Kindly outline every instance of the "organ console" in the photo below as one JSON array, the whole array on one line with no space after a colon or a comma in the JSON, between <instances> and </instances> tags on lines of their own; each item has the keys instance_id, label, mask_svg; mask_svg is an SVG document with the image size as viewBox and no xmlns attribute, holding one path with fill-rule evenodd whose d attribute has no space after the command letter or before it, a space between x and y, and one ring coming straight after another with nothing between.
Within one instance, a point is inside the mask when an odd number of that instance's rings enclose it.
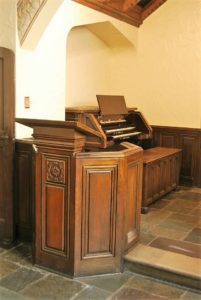
<instances>
[{"instance_id":1,"label":"organ console","mask_svg":"<svg viewBox=\"0 0 201 300\"><path fill-rule=\"evenodd\" d=\"M90 107L66 108L66 120L70 121L68 120L79 122L91 130L91 134L87 135L86 140L86 147L91 148L101 148L114 149L115 145L119 144L123 141L127 141L138 145L144 148L146 144L146 141L150 140L152 136L152 129L147 122L142 113L135 108L127 108L126 105L125 100L123 96L101 95L97 95L98 105L99 103L99 109L94 107Z\"/></svg>"},{"instance_id":2,"label":"organ console","mask_svg":"<svg viewBox=\"0 0 201 300\"><path fill-rule=\"evenodd\" d=\"M27 119L15 119L19 123L33 128L33 138L16 141L16 173L16 192L18 200L18 208L28 207L27 203L22 205L23 201L28 202L24 195L30 195L30 201L34 200L33 210L34 215L34 246L33 257L36 264L54 271L62 272L71 276L79 276L118 272L122 270L123 255L129 251L135 245L139 238L142 185L143 151L141 147L129 142L134 139L136 140L144 135L149 136L149 128L144 124L142 115L134 109L128 111L123 97L112 97L108 107L104 97L98 96L100 108L84 109L66 109L66 121L58 121ZM28 170L33 176L29 188L25 185L22 176ZM17 230L24 233L29 226L25 227L23 220L17 219ZM17 213L20 219L21 214ZM30 178L27 173L26 178Z\"/></svg>"},{"instance_id":3,"label":"organ console","mask_svg":"<svg viewBox=\"0 0 201 300\"><path fill-rule=\"evenodd\" d=\"M172 159L175 152L158 149L146 153L146 157L143 158L143 150L151 139L152 130L142 114L135 108L127 108L123 96L113 96L97 95L99 107L66 108L66 121L58 121L31 119L16 119L16 122L33 128L33 138L16 140L15 155L16 172L15 176L17 205L17 232L27 234L29 228L34 232L33 236L34 248L33 255L35 264L57 272L62 272L71 276L79 276L118 272L122 270L124 254L134 247L139 238L140 228L140 218L142 194L142 182L148 187L143 194L149 204L159 196L175 187L175 182L171 184L172 177L176 181L179 176L173 176L177 160ZM155 182L157 178L163 177L163 184ZM143 159L146 166L144 180L143 177ZM162 167L162 173L157 170L160 162ZM168 157L168 158L161 162L161 158ZM163 150L163 156L158 154ZM159 185L162 190L158 193ZM151 177L150 185L147 184ZM151 166L154 160L154 168ZM33 217L34 223L30 223Z\"/></svg>"}]
</instances>

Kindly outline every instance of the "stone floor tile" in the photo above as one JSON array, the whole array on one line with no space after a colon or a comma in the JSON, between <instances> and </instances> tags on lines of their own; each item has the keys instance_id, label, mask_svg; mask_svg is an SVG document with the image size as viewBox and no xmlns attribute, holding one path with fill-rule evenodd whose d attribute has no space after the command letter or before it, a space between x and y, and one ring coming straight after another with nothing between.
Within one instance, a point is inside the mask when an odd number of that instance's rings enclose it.
<instances>
[{"instance_id":1,"label":"stone floor tile","mask_svg":"<svg viewBox=\"0 0 201 300\"><path fill-rule=\"evenodd\" d=\"M5 276L6 276L11 273L15 271L15 270L19 268L19 266L14 263L4 260L0 257L0 279L1 279Z\"/></svg>"},{"instance_id":2,"label":"stone floor tile","mask_svg":"<svg viewBox=\"0 0 201 300\"><path fill-rule=\"evenodd\" d=\"M123 288L119 290L116 294L111 296L109 299L112 300L163 300L161 299L166 300L164 299L168 300L168 298L162 297L145 292L137 289L135 289L128 287L123 287Z\"/></svg>"},{"instance_id":3,"label":"stone floor tile","mask_svg":"<svg viewBox=\"0 0 201 300\"><path fill-rule=\"evenodd\" d=\"M190 213L190 215L195 216L201 216L201 207L197 207L199 208L194 208Z\"/></svg>"},{"instance_id":4,"label":"stone floor tile","mask_svg":"<svg viewBox=\"0 0 201 300\"><path fill-rule=\"evenodd\" d=\"M176 231L180 231L187 232L193 229L195 225L187 223L184 221L179 221L171 219L167 219L165 220L164 221L160 223L160 227L166 228L168 229L172 229Z\"/></svg>"},{"instance_id":5,"label":"stone floor tile","mask_svg":"<svg viewBox=\"0 0 201 300\"><path fill-rule=\"evenodd\" d=\"M183 240L186 236L189 231L178 230L178 227L177 229L173 228L170 228L158 225L158 226L151 227L150 230L151 234L155 235L156 236L165 237L169 238L171 236L172 240L173 239Z\"/></svg>"},{"instance_id":6,"label":"stone floor tile","mask_svg":"<svg viewBox=\"0 0 201 300\"><path fill-rule=\"evenodd\" d=\"M170 201L166 200L160 200L162 201L158 200L160 201L156 201L150 206L151 208L160 209L160 210L164 208L171 203Z\"/></svg>"},{"instance_id":7,"label":"stone floor tile","mask_svg":"<svg viewBox=\"0 0 201 300\"><path fill-rule=\"evenodd\" d=\"M2 252L6 250L13 249L11 248L15 247L21 243L18 241L12 242L14 243L9 243L9 244L2 241L0 241L0 252Z\"/></svg>"},{"instance_id":8,"label":"stone floor tile","mask_svg":"<svg viewBox=\"0 0 201 300\"><path fill-rule=\"evenodd\" d=\"M76 297L73 297L73 300L105 300L110 296L111 292L107 292L107 291L97 288L93 286L87 286L84 290L79 293Z\"/></svg>"},{"instance_id":9,"label":"stone floor tile","mask_svg":"<svg viewBox=\"0 0 201 300\"><path fill-rule=\"evenodd\" d=\"M77 294L87 286L75 280L71 280L61 276L51 274L44 278L29 286L20 292L22 294L27 297L29 297L33 299L46 300L59 299L57 300L69 299Z\"/></svg>"},{"instance_id":10,"label":"stone floor tile","mask_svg":"<svg viewBox=\"0 0 201 300\"><path fill-rule=\"evenodd\" d=\"M178 222L183 222L194 225L195 226L200 220L201 222L201 215L197 214L198 215L188 215L180 213L173 213L165 220L172 220Z\"/></svg>"},{"instance_id":11,"label":"stone floor tile","mask_svg":"<svg viewBox=\"0 0 201 300\"><path fill-rule=\"evenodd\" d=\"M179 213L185 214L183 212L183 210L186 211L186 209L191 210L195 209L194 208L199 206L199 202L195 201L191 201L187 200L189 201L179 198L178 198L173 201L167 206L163 209L172 210L174 211L176 208L179 208Z\"/></svg>"},{"instance_id":12,"label":"stone floor tile","mask_svg":"<svg viewBox=\"0 0 201 300\"><path fill-rule=\"evenodd\" d=\"M193 192L201 194L201 188L196 187L192 187L188 190L191 192Z\"/></svg>"},{"instance_id":13,"label":"stone floor tile","mask_svg":"<svg viewBox=\"0 0 201 300\"><path fill-rule=\"evenodd\" d=\"M190 192L186 192L179 197L182 199L193 201L201 201L201 194L196 192L192 192L188 191Z\"/></svg>"},{"instance_id":14,"label":"stone floor tile","mask_svg":"<svg viewBox=\"0 0 201 300\"><path fill-rule=\"evenodd\" d=\"M173 200L179 196L184 194L182 193L186 192L184 190L180 190L178 191L174 191L163 196L161 199L168 200Z\"/></svg>"},{"instance_id":15,"label":"stone floor tile","mask_svg":"<svg viewBox=\"0 0 201 300\"><path fill-rule=\"evenodd\" d=\"M31 260L32 255L32 251L31 244L28 244L22 243L10 250L2 254L2 258L4 258L7 260L14 262L20 263L25 265L26 264L31 265L30 258Z\"/></svg>"},{"instance_id":16,"label":"stone floor tile","mask_svg":"<svg viewBox=\"0 0 201 300\"><path fill-rule=\"evenodd\" d=\"M169 299L178 299L184 294L184 290L183 289L172 286L169 284L165 284L161 282L141 276L136 275L136 276L128 280L128 281L125 285L131 287L129 288L133 288L141 290L148 293L154 294L159 296L166 297Z\"/></svg>"},{"instance_id":17,"label":"stone floor tile","mask_svg":"<svg viewBox=\"0 0 201 300\"><path fill-rule=\"evenodd\" d=\"M146 222L149 227L154 225L158 225L159 224L163 221L169 216L171 215L171 212L169 211L162 210L158 211L160 210L157 210L153 209L155 210L150 209L147 214L144 215L144 219L142 219L142 222L141 224L143 227L143 223Z\"/></svg>"},{"instance_id":18,"label":"stone floor tile","mask_svg":"<svg viewBox=\"0 0 201 300\"><path fill-rule=\"evenodd\" d=\"M22 268L20 268L15 271L16 272L11 273L7 276L2 278L0 281L0 286L2 286L8 289L15 291L19 291L22 289L23 289L29 284L43 277L43 276L41 273L34 271L30 269Z\"/></svg>"},{"instance_id":19,"label":"stone floor tile","mask_svg":"<svg viewBox=\"0 0 201 300\"><path fill-rule=\"evenodd\" d=\"M155 226L153 224L149 224L149 222L143 222L143 225L142 223L140 227L141 233L145 233L144 234L149 232L151 227Z\"/></svg>"},{"instance_id":20,"label":"stone floor tile","mask_svg":"<svg viewBox=\"0 0 201 300\"><path fill-rule=\"evenodd\" d=\"M28 298L26 298L26 297L15 292L2 287L0 287L0 299L3 300L28 300Z\"/></svg>"},{"instance_id":21,"label":"stone floor tile","mask_svg":"<svg viewBox=\"0 0 201 300\"><path fill-rule=\"evenodd\" d=\"M113 292L120 288L120 287L128 281L128 279L132 277L133 276L132 273L126 272L121 274L107 275L94 276L83 278L81 278L80 281L92 286L95 286L106 291Z\"/></svg>"},{"instance_id":22,"label":"stone floor tile","mask_svg":"<svg viewBox=\"0 0 201 300\"><path fill-rule=\"evenodd\" d=\"M189 292L187 291L181 299L184 300L201 300L201 294L199 293Z\"/></svg>"},{"instance_id":23,"label":"stone floor tile","mask_svg":"<svg viewBox=\"0 0 201 300\"><path fill-rule=\"evenodd\" d=\"M201 228L193 228L191 232L185 237L184 241L193 242L191 243L201 244Z\"/></svg>"},{"instance_id":24,"label":"stone floor tile","mask_svg":"<svg viewBox=\"0 0 201 300\"><path fill-rule=\"evenodd\" d=\"M146 245L148 244L156 238L157 237L150 232L144 232L142 231L140 235L140 243Z\"/></svg>"}]
</instances>

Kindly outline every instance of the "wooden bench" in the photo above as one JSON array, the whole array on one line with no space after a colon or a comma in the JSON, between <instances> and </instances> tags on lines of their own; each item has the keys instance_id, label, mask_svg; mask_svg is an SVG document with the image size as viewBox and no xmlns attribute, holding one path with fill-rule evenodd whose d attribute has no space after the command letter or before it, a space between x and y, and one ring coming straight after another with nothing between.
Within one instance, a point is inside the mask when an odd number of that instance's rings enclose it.
<instances>
[{"instance_id":1,"label":"wooden bench","mask_svg":"<svg viewBox=\"0 0 201 300\"><path fill-rule=\"evenodd\" d=\"M148 212L148 206L155 201L172 190L176 189L179 183L179 179L181 162L181 149L173 148L156 147L154 148L148 149L144 151L143 162L143 178L142 201L142 213Z\"/></svg>"}]
</instances>

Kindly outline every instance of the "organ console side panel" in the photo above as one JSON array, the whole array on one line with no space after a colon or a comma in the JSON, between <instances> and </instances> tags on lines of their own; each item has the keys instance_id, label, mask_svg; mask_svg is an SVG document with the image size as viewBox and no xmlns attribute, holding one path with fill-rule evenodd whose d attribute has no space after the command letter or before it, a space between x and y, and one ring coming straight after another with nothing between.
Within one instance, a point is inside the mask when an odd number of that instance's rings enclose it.
<instances>
[{"instance_id":1,"label":"organ console side panel","mask_svg":"<svg viewBox=\"0 0 201 300\"><path fill-rule=\"evenodd\" d=\"M76 239L76 269L79 274L83 275L87 271L88 274L100 273L119 272L121 268L121 261L122 247L121 242L123 231L123 201L121 189L122 185L120 173L122 168L122 164L119 158L107 158L101 157L101 152L99 157L93 157L91 152L88 156L81 157L81 154L77 156L76 163L76 174L80 174L76 178L76 232L75 236L81 236L81 239Z\"/></svg>"},{"instance_id":2,"label":"organ console side panel","mask_svg":"<svg viewBox=\"0 0 201 300\"><path fill-rule=\"evenodd\" d=\"M127 177L127 195L125 204L126 208L125 207L126 212L125 229L125 251L131 249L136 243L139 239L140 229L140 215L141 209L142 187L142 170L143 168L142 161L136 156L128 159L126 164L127 174L126 179Z\"/></svg>"},{"instance_id":3,"label":"organ console side panel","mask_svg":"<svg viewBox=\"0 0 201 300\"><path fill-rule=\"evenodd\" d=\"M122 257L125 252L132 247L139 238L139 226L138 222L140 217L141 201L141 188L132 188L133 181L140 183L142 172L142 149L131 144L130 149L113 153L103 152L80 153L76 155L76 174L80 174L76 178L76 232L75 236L82 236L81 240L77 239L75 240L77 250L75 259L77 272L82 276L87 272L88 275L96 273L120 272L122 265ZM125 245L125 241L127 237L128 222L131 229L135 232L134 238ZM132 172L132 176L129 183L127 175L131 175ZM131 211L129 209L135 207L135 210ZM133 172L133 168L139 170ZM125 147L129 145L123 143ZM128 195L130 197L127 202ZM135 203L139 200L139 204Z\"/></svg>"}]
</instances>

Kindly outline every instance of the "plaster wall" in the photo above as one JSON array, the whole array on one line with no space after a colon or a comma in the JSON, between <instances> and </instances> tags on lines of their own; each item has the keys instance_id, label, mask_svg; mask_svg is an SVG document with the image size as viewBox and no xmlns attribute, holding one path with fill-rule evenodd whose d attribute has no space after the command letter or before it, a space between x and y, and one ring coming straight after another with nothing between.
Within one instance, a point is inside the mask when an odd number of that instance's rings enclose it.
<instances>
[{"instance_id":1,"label":"plaster wall","mask_svg":"<svg viewBox=\"0 0 201 300\"><path fill-rule=\"evenodd\" d=\"M116 83L112 91L114 93L123 93L126 97L128 105L133 105L138 107L145 115L150 124L160 125L201 128L201 25L201 2L198 0L168 0L164 5L145 20L138 33L138 47L135 49L128 49L123 52L115 52L112 57L113 59L113 77L112 82Z\"/></svg>"},{"instance_id":2,"label":"plaster wall","mask_svg":"<svg viewBox=\"0 0 201 300\"><path fill-rule=\"evenodd\" d=\"M12 50L15 52L16 32L16 1L14 0L9 0L11 1L5 0L1 0L0 3L0 47L4 47Z\"/></svg>"},{"instance_id":3,"label":"plaster wall","mask_svg":"<svg viewBox=\"0 0 201 300\"><path fill-rule=\"evenodd\" d=\"M122 22L74 2L69 0L65 0L60 6L45 30L42 35L40 31L40 39L34 49L32 43L29 50L26 42L26 50L17 43L17 94L16 113L17 117L51 119L64 120L65 114L65 105L72 106L77 104L84 105L92 104L96 105L96 98L94 93L92 100L92 90L86 93L86 90L81 89L82 85L81 81L77 79L73 84L68 83L68 87L71 85L71 89L66 93L66 81L67 71L66 67L68 64L66 50L72 51L73 45L67 46L67 39L68 35L72 38L69 34L74 27L101 22L110 21L122 31L122 34L126 34L128 39L132 39L133 44L137 39L137 29ZM76 79L76 72L80 75L80 71L84 75L89 71L88 77L85 76L85 84L87 79L87 88L90 88L90 80L92 83L91 88L95 90L101 84L100 91L107 92L110 87L110 80L108 76L104 77L103 73L107 74L106 67L108 71L109 63L108 56L110 51L103 41L93 36L85 29L83 29L81 39L79 45L81 49L86 49L80 52L83 57L83 51L87 50L89 46L93 42L92 48L96 50L96 55L91 52L90 65L79 58L75 67L74 74L72 77ZM29 131L25 130L24 126L17 125L16 131L17 137L29 135ZM30 96L30 109L24 109L24 96ZM70 98L69 93L73 93L72 86L74 86L76 90ZM99 70L97 76L93 74L95 68ZM34 32L34 40L36 43L36 32ZM70 100L66 102L66 94ZM97 51L97 45L102 47ZM93 76L89 80L89 75ZM82 95L81 101L80 99L79 95ZM72 61L68 63L72 65ZM91 65L92 60L94 65Z\"/></svg>"},{"instance_id":4,"label":"plaster wall","mask_svg":"<svg viewBox=\"0 0 201 300\"><path fill-rule=\"evenodd\" d=\"M69 33L67 41L67 51L66 55L67 61L66 68L66 106L80 106L86 103L89 105L94 105L94 98L96 94L106 94L110 91L111 81L110 66L111 52L109 47L95 35L85 27L81 26L82 27L76 27Z\"/></svg>"}]
</instances>

